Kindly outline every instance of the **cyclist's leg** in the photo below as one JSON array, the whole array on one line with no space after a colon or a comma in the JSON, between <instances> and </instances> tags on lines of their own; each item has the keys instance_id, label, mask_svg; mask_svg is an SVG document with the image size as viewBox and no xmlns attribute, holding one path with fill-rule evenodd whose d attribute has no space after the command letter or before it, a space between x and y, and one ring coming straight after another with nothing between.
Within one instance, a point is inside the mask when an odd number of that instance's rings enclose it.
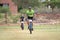
<instances>
[{"instance_id":1,"label":"cyclist's leg","mask_svg":"<svg viewBox=\"0 0 60 40\"><path fill-rule=\"evenodd\" d=\"M32 32L33 30L33 17L31 17L32 23Z\"/></svg>"},{"instance_id":2,"label":"cyclist's leg","mask_svg":"<svg viewBox=\"0 0 60 40\"><path fill-rule=\"evenodd\" d=\"M27 19L27 25L29 26L29 21ZM27 28L29 29L29 27Z\"/></svg>"},{"instance_id":3,"label":"cyclist's leg","mask_svg":"<svg viewBox=\"0 0 60 40\"><path fill-rule=\"evenodd\" d=\"M33 17L30 17L30 20L32 20L32 32L33 30Z\"/></svg>"},{"instance_id":4,"label":"cyclist's leg","mask_svg":"<svg viewBox=\"0 0 60 40\"><path fill-rule=\"evenodd\" d=\"M27 19L27 25L29 25L29 21Z\"/></svg>"},{"instance_id":5,"label":"cyclist's leg","mask_svg":"<svg viewBox=\"0 0 60 40\"><path fill-rule=\"evenodd\" d=\"M30 17L28 16L27 22L28 26L28 30L29 28L29 21Z\"/></svg>"}]
</instances>

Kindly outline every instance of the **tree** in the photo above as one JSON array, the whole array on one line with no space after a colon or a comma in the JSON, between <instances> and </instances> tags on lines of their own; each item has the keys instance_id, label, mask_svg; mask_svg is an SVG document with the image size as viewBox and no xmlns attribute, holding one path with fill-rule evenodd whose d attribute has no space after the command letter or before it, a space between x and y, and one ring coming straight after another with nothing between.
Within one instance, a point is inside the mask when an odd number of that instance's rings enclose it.
<instances>
[{"instance_id":1,"label":"tree","mask_svg":"<svg viewBox=\"0 0 60 40\"><path fill-rule=\"evenodd\" d=\"M59 6L60 2L59 2L56 0L49 0L51 1L46 0L46 1L42 3L45 4L48 8L49 4L52 9L52 13L55 7L59 7L60 7L60 6Z\"/></svg>"},{"instance_id":2,"label":"tree","mask_svg":"<svg viewBox=\"0 0 60 40\"><path fill-rule=\"evenodd\" d=\"M50 5L52 9L52 13L56 5L55 2L49 2L49 4L46 4L49 6Z\"/></svg>"},{"instance_id":3,"label":"tree","mask_svg":"<svg viewBox=\"0 0 60 40\"><path fill-rule=\"evenodd\" d=\"M9 12L9 8L7 7L0 7L0 13L4 13L5 15L4 14L5 20L6 25L7 23L7 13Z\"/></svg>"},{"instance_id":4,"label":"tree","mask_svg":"<svg viewBox=\"0 0 60 40\"><path fill-rule=\"evenodd\" d=\"M40 6L40 2L37 0L12 0L18 7L18 9L27 8L29 6L35 7L35 6L39 7Z\"/></svg>"}]
</instances>

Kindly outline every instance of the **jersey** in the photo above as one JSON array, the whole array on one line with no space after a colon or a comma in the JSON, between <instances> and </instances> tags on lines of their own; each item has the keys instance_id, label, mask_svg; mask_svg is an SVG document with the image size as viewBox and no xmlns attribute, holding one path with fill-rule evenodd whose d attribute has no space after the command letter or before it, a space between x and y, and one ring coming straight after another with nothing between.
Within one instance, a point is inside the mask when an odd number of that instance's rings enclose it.
<instances>
[{"instance_id":1,"label":"jersey","mask_svg":"<svg viewBox=\"0 0 60 40\"><path fill-rule=\"evenodd\" d=\"M27 16L32 17L34 16L34 10L29 11L28 9L26 12Z\"/></svg>"}]
</instances>

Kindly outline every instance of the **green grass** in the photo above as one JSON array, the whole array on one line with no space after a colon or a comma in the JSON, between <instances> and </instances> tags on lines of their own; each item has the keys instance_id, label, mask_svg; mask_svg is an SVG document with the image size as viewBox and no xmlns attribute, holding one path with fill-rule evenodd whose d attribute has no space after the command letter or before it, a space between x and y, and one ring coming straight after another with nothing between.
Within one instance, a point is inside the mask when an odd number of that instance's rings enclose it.
<instances>
[{"instance_id":1,"label":"green grass","mask_svg":"<svg viewBox=\"0 0 60 40\"><path fill-rule=\"evenodd\" d=\"M33 34L29 34L29 29L28 31L27 26L23 27L26 29L22 30L21 29L19 25L17 26L0 26L0 40L60 40L60 24L56 24L54 25L42 25L34 26L34 29Z\"/></svg>"},{"instance_id":2,"label":"green grass","mask_svg":"<svg viewBox=\"0 0 60 40\"><path fill-rule=\"evenodd\" d=\"M35 31L36 29L38 32L38 30L42 31L46 31L50 32L51 31L55 32L56 31L60 31L60 24L49 25L45 25L41 24L43 25L38 25L33 27ZM0 26L0 30L9 29L21 29L20 26ZM26 26L24 28L26 31L28 27Z\"/></svg>"}]
</instances>

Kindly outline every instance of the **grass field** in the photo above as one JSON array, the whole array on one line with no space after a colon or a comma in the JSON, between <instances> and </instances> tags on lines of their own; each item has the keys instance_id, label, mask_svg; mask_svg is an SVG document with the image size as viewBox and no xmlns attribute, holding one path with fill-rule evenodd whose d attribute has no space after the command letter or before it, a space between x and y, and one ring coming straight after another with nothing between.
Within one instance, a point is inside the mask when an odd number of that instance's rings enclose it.
<instances>
[{"instance_id":1,"label":"grass field","mask_svg":"<svg viewBox=\"0 0 60 40\"><path fill-rule=\"evenodd\" d=\"M0 26L0 40L60 40L60 24L56 24L54 25L42 25L34 26L34 29L33 34L29 34L29 32L27 28L27 27L26 25L24 30L21 30L20 26Z\"/></svg>"}]
</instances>

